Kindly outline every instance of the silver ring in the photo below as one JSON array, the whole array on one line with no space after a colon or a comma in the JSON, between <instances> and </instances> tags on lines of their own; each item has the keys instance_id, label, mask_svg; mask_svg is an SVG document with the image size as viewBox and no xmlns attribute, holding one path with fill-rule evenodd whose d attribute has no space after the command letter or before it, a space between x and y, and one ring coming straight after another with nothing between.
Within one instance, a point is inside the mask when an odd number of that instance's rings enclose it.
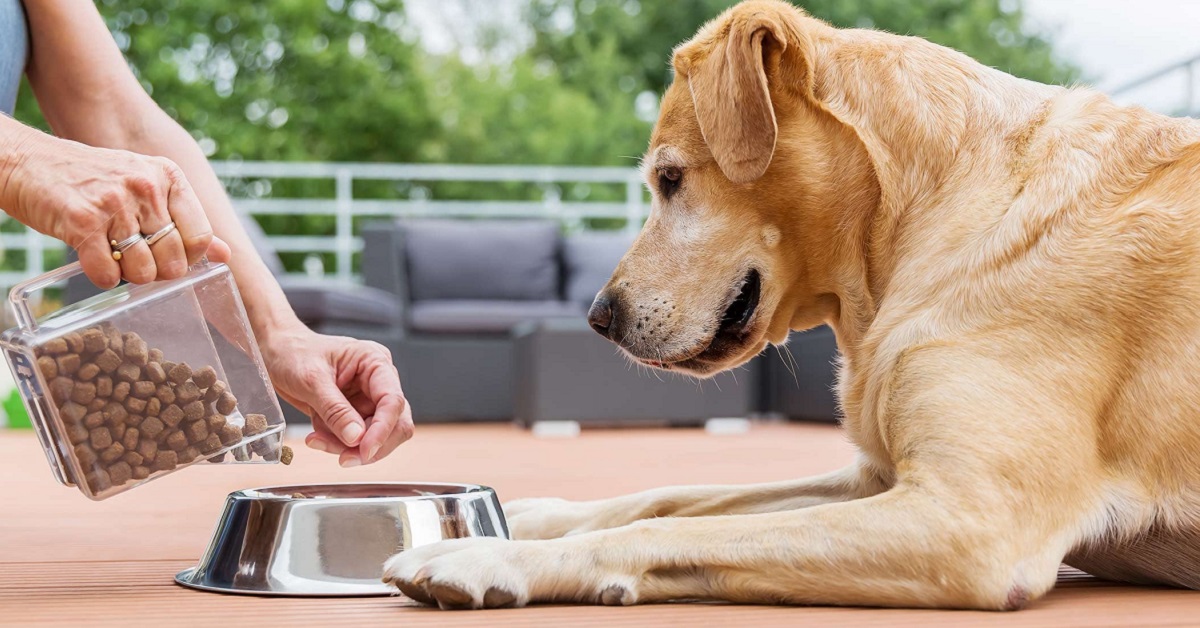
<instances>
[{"instance_id":1,"label":"silver ring","mask_svg":"<svg viewBox=\"0 0 1200 628\"><path fill-rule=\"evenodd\" d=\"M119 242L115 241L109 241L114 251L119 252L125 252L143 238L140 234L136 234L124 239Z\"/></svg>"},{"instance_id":2,"label":"silver ring","mask_svg":"<svg viewBox=\"0 0 1200 628\"><path fill-rule=\"evenodd\" d=\"M145 237L147 246L151 246L169 234L176 229L176 223L172 221L151 235Z\"/></svg>"}]
</instances>

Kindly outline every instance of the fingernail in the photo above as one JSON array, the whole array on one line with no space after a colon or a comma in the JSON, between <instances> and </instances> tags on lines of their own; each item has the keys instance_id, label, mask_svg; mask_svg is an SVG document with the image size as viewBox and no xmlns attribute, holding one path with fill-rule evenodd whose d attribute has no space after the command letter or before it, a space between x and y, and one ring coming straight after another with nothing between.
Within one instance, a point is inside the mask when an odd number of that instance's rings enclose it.
<instances>
[{"instance_id":1,"label":"fingernail","mask_svg":"<svg viewBox=\"0 0 1200 628\"><path fill-rule=\"evenodd\" d=\"M342 430L342 436L343 442L347 445L353 446L363 434L364 430L362 426L356 423L351 423Z\"/></svg>"},{"instance_id":2,"label":"fingernail","mask_svg":"<svg viewBox=\"0 0 1200 628\"><path fill-rule=\"evenodd\" d=\"M329 449L323 441L315 439L307 443L310 448L321 452L330 453Z\"/></svg>"},{"instance_id":3,"label":"fingernail","mask_svg":"<svg viewBox=\"0 0 1200 628\"><path fill-rule=\"evenodd\" d=\"M350 468L360 466L362 465L362 461L357 458L349 458L340 462L340 466L344 468Z\"/></svg>"},{"instance_id":4,"label":"fingernail","mask_svg":"<svg viewBox=\"0 0 1200 628\"><path fill-rule=\"evenodd\" d=\"M376 455L381 447L381 443L377 443L376 445L370 447L366 452L366 454L363 458L364 461L369 461L374 460Z\"/></svg>"}]
</instances>

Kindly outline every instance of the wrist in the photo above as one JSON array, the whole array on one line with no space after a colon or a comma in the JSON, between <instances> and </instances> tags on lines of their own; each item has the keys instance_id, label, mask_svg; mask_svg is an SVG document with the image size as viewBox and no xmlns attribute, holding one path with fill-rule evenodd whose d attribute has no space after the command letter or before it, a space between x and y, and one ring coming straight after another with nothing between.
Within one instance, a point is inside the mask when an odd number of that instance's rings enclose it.
<instances>
[{"instance_id":1,"label":"wrist","mask_svg":"<svg viewBox=\"0 0 1200 628\"><path fill-rule=\"evenodd\" d=\"M232 272L252 330L260 345L265 345L277 336L293 336L308 329L297 317L281 287L254 250L235 249L228 264Z\"/></svg>"},{"instance_id":2,"label":"wrist","mask_svg":"<svg viewBox=\"0 0 1200 628\"><path fill-rule=\"evenodd\" d=\"M274 290L258 290L253 303L246 302L247 312L251 326L259 343L265 349L279 345L290 345L298 339L313 333L295 314L278 284L273 284Z\"/></svg>"},{"instance_id":3,"label":"wrist","mask_svg":"<svg viewBox=\"0 0 1200 628\"><path fill-rule=\"evenodd\" d=\"M21 178L18 172L23 164L29 159L32 147L41 133L0 113L0 207L12 214L18 209L19 185Z\"/></svg>"},{"instance_id":4,"label":"wrist","mask_svg":"<svg viewBox=\"0 0 1200 628\"><path fill-rule=\"evenodd\" d=\"M261 345L271 345L281 343L287 343L296 339L315 333L302 323L289 309L288 315L279 314L252 320L251 324L255 334Z\"/></svg>"}]
</instances>

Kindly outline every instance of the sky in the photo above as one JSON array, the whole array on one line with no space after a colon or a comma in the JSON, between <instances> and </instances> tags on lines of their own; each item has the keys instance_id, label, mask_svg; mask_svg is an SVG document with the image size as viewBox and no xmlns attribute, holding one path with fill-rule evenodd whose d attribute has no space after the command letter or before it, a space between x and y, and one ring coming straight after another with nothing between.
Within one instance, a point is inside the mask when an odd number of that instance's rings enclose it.
<instances>
[{"instance_id":1,"label":"sky","mask_svg":"<svg viewBox=\"0 0 1200 628\"><path fill-rule=\"evenodd\" d=\"M1050 30L1059 54L1083 68L1086 78L1099 88L1109 90L1172 63L1200 54L1200 0L1022 0L1033 27ZM408 3L409 13L414 19L426 45L440 53L452 48L456 39L454 25L479 8L478 0L428 0ZM1178 70L1174 75L1118 97L1119 101L1139 104L1169 112L1178 108L1183 99L1183 72ZM520 20L517 1L490 3L491 8L516 23ZM1195 66L1197 83L1195 100L1200 101L1200 66ZM1194 102L1193 107L1200 110L1200 102ZM514 29L514 35L521 36L520 29Z\"/></svg>"}]
</instances>

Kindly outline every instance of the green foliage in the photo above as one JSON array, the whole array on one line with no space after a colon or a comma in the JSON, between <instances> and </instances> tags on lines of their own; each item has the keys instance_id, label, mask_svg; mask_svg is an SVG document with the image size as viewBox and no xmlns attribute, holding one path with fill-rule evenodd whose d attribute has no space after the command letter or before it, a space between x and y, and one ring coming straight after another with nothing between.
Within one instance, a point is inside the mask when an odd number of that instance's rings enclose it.
<instances>
[{"instance_id":1,"label":"green foliage","mask_svg":"<svg viewBox=\"0 0 1200 628\"><path fill-rule=\"evenodd\" d=\"M422 50L401 0L276 0L267 4L240 0L100 0L99 8L137 75L159 103L190 131L213 158L344 161L422 161L586 164L627 164L642 151L652 121L656 99L670 81L669 58L672 48L730 5L732 0L517 0L531 31L528 48L500 55L501 61L464 63L456 53L433 58ZM804 9L839 26L864 26L924 36L1019 76L1047 82L1067 82L1077 71L1054 57L1047 37L1027 31L1019 2L1012 0L803 0ZM494 5L465 2L473 23L458 26L474 33L481 51L512 50L516 40ZM18 118L42 125L28 90L19 102ZM277 185L272 193L312 193L302 185Z\"/></svg>"},{"instance_id":2,"label":"green foliage","mask_svg":"<svg viewBox=\"0 0 1200 628\"><path fill-rule=\"evenodd\" d=\"M448 55L426 53L402 0L274 0L268 3L239 0L99 0L98 6L136 75L160 105L194 135L207 154L217 159L609 165L632 165L645 147L660 95L671 80L669 61L672 48L733 3L729 0L528 0L457 0L464 17L454 23L460 37L470 41ZM1070 82L1077 70L1055 58L1046 35L1028 31L1019 0L801 0L804 9L839 26L861 26L923 36L1019 76L1046 82ZM531 183L356 182L357 197L539 200L548 193L569 200L621 200L622 186L570 185L550 190ZM330 181L232 181L236 196L331 198L333 191ZM268 216L261 219L269 232L283 234L329 234L335 227L331 216ZM18 102L17 118L46 128L26 85ZM288 254L284 261L294 269L304 255ZM506 6L520 8L521 22L515 24ZM424 11L440 9L420 0Z\"/></svg>"},{"instance_id":3,"label":"green foliage","mask_svg":"<svg viewBox=\"0 0 1200 628\"><path fill-rule=\"evenodd\" d=\"M421 56L416 36L405 31L404 7L399 0L281 0L266 3L223 0L184 3L179 0L104 0L98 5L114 37L140 81L160 105L196 137L204 151L215 159L409 162L419 160L423 142L441 131L419 67ZM329 181L273 181L269 188L252 181L236 192L253 195L332 197ZM261 220L270 231L285 234L333 232L332 217L272 217ZM32 98L21 97L17 117L40 124Z\"/></svg>"},{"instance_id":4,"label":"green foliage","mask_svg":"<svg viewBox=\"0 0 1200 628\"><path fill-rule=\"evenodd\" d=\"M660 95L671 81L670 58L673 47L689 38L702 24L736 3L732 0L676 0L669 2L642 0L532 0L526 13L536 36L528 54L540 63L552 65L561 84L605 104L608 114L624 120L638 132L615 136L606 163L619 163L617 155L640 152L650 124L638 120L636 98L644 92ZM918 35L959 50L984 63L1025 78L1050 83L1069 83L1078 77L1077 69L1055 57L1047 35L1029 31L1019 2L1008 0L802 0L794 2L810 13L837 26L876 28L896 33Z\"/></svg>"}]
</instances>

